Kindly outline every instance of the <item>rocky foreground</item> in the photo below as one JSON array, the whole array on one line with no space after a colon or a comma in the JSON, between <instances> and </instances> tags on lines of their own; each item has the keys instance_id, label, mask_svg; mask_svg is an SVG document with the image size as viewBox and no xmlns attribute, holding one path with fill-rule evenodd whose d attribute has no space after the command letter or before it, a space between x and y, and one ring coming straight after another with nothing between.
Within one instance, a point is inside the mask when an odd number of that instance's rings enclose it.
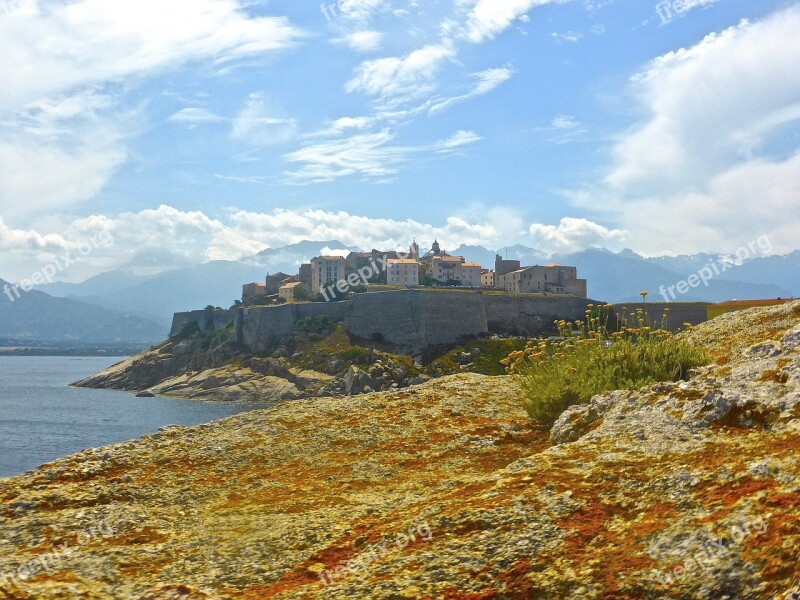
<instances>
[{"instance_id":1,"label":"rocky foreground","mask_svg":"<svg viewBox=\"0 0 800 600\"><path fill-rule=\"evenodd\" d=\"M637 393L613 393L566 412L549 434L538 431L522 410L516 387L509 379L460 374L411 388L359 396L298 401L195 428L169 428L135 442L84 452L0 483L0 597L190 599L231 598L443 598L448 599L555 598L791 598L800 593L800 301L788 305L723 316L688 334L715 355L716 362L686 383L657 385Z\"/></svg>"}]
</instances>

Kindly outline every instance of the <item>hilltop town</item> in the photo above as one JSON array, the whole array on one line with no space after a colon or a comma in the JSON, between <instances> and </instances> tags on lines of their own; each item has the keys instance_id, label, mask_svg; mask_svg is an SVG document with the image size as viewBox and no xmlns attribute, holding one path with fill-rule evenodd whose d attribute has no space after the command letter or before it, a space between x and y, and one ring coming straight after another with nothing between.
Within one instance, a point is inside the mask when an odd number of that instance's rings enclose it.
<instances>
[{"instance_id":1,"label":"hilltop town","mask_svg":"<svg viewBox=\"0 0 800 600\"><path fill-rule=\"evenodd\" d=\"M308 263L301 264L298 274L277 273L267 276L265 283L250 283L243 286L242 304L287 303L305 301L324 302L341 299L349 294L366 291L371 287L382 290L439 287L498 290L513 293L537 293L560 294L587 298L587 281L577 277L577 268L558 264L523 267L519 260L507 260L497 255L494 269L484 269L479 262L469 262L462 256L454 256L442 249L436 239L427 253L422 254L415 240L407 251L391 251L351 252L345 256L331 255L316 256Z\"/></svg>"}]
</instances>

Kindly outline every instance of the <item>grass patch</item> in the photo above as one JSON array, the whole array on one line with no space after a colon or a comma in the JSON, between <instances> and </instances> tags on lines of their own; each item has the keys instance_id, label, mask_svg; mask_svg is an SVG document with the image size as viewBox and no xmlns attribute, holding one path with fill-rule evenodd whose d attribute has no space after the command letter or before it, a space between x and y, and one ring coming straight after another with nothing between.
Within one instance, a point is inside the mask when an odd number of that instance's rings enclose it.
<instances>
[{"instance_id":1,"label":"grass patch","mask_svg":"<svg viewBox=\"0 0 800 600\"><path fill-rule=\"evenodd\" d=\"M492 376L498 376L506 374L506 368L502 361L512 353L523 350L527 347L529 341L518 339L480 339L465 345L451 349L442 355L430 361L429 366L431 370L439 372L443 375L450 375L465 372L469 372ZM480 351L480 355L468 366L464 368L454 360L459 354L470 353L475 347Z\"/></svg>"},{"instance_id":2,"label":"grass patch","mask_svg":"<svg viewBox=\"0 0 800 600\"><path fill-rule=\"evenodd\" d=\"M612 309L611 304L595 309L591 304L584 321L576 321L574 325L563 321L557 322L560 337L553 340L528 343L524 349L511 353L504 362L525 393L525 407L529 415L539 423L542 428L549 429L563 412L572 405L587 404L593 396L615 390L635 390L653 383L688 379L690 370L710 363L712 359L705 351L678 338L665 328L666 318L658 326L652 327L642 309L625 317L618 331L608 334L607 325Z\"/></svg>"}]
</instances>

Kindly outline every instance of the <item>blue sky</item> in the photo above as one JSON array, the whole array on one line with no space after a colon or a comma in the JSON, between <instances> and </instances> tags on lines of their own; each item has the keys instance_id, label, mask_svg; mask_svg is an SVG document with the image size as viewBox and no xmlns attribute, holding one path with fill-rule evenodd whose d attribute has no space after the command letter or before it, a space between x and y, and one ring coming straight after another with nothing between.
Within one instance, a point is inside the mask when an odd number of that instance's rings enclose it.
<instances>
[{"instance_id":1,"label":"blue sky","mask_svg":"<svg viewBox=\"0 0 800 600\"><path fill-rule=\"evenodd\" d=\"M18 279L103 229L113 233L116 244L90 257L65 278L78 279L146 257L165 268L215 259L233 259L304 239L332 239L365 247L405 244L414 236L427 245L436 236L449 247L465 242L494 248L518 242L548 252L569 252L596 246L634 249L646 254L728 251L766 234L777 252L794 250L800 229L800 69L800 3L787 1L681 0L659 4L650 1L602 0L342 0L326 19L318 2L215 0L75 0L68 2L1 0L0 5L0 81L5 89L0 105L0 277Z\"/></svg>"}]
</instances>

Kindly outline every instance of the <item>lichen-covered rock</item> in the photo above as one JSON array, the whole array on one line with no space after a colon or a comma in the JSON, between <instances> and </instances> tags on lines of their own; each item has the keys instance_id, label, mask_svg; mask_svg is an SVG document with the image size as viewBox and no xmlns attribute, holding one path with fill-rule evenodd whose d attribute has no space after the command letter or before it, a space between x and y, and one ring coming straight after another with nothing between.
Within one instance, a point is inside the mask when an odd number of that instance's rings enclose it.
<instances>
[{"instance_id":1,"label":"lichen-covered rock","mask_svg":"<svg viewBox=\"0 0 800 600\"><path fill-rule=\"evenodd\" d=\"M800 301L783 306L726 315L686 334L713 352L716 364L698 371L690 381L598 396L587 406L570 409L555 425L552 440L537 429L524 412L517 388L510 379L460 375L385 393L290 403L193 428L169 428L135 442L82 452L0 484L0 588L11 598L293 599L408 598L754 599L791 598L800 578L800 377L800 348L791 341L800 321Z\"/></svg>"}]
</instances>

